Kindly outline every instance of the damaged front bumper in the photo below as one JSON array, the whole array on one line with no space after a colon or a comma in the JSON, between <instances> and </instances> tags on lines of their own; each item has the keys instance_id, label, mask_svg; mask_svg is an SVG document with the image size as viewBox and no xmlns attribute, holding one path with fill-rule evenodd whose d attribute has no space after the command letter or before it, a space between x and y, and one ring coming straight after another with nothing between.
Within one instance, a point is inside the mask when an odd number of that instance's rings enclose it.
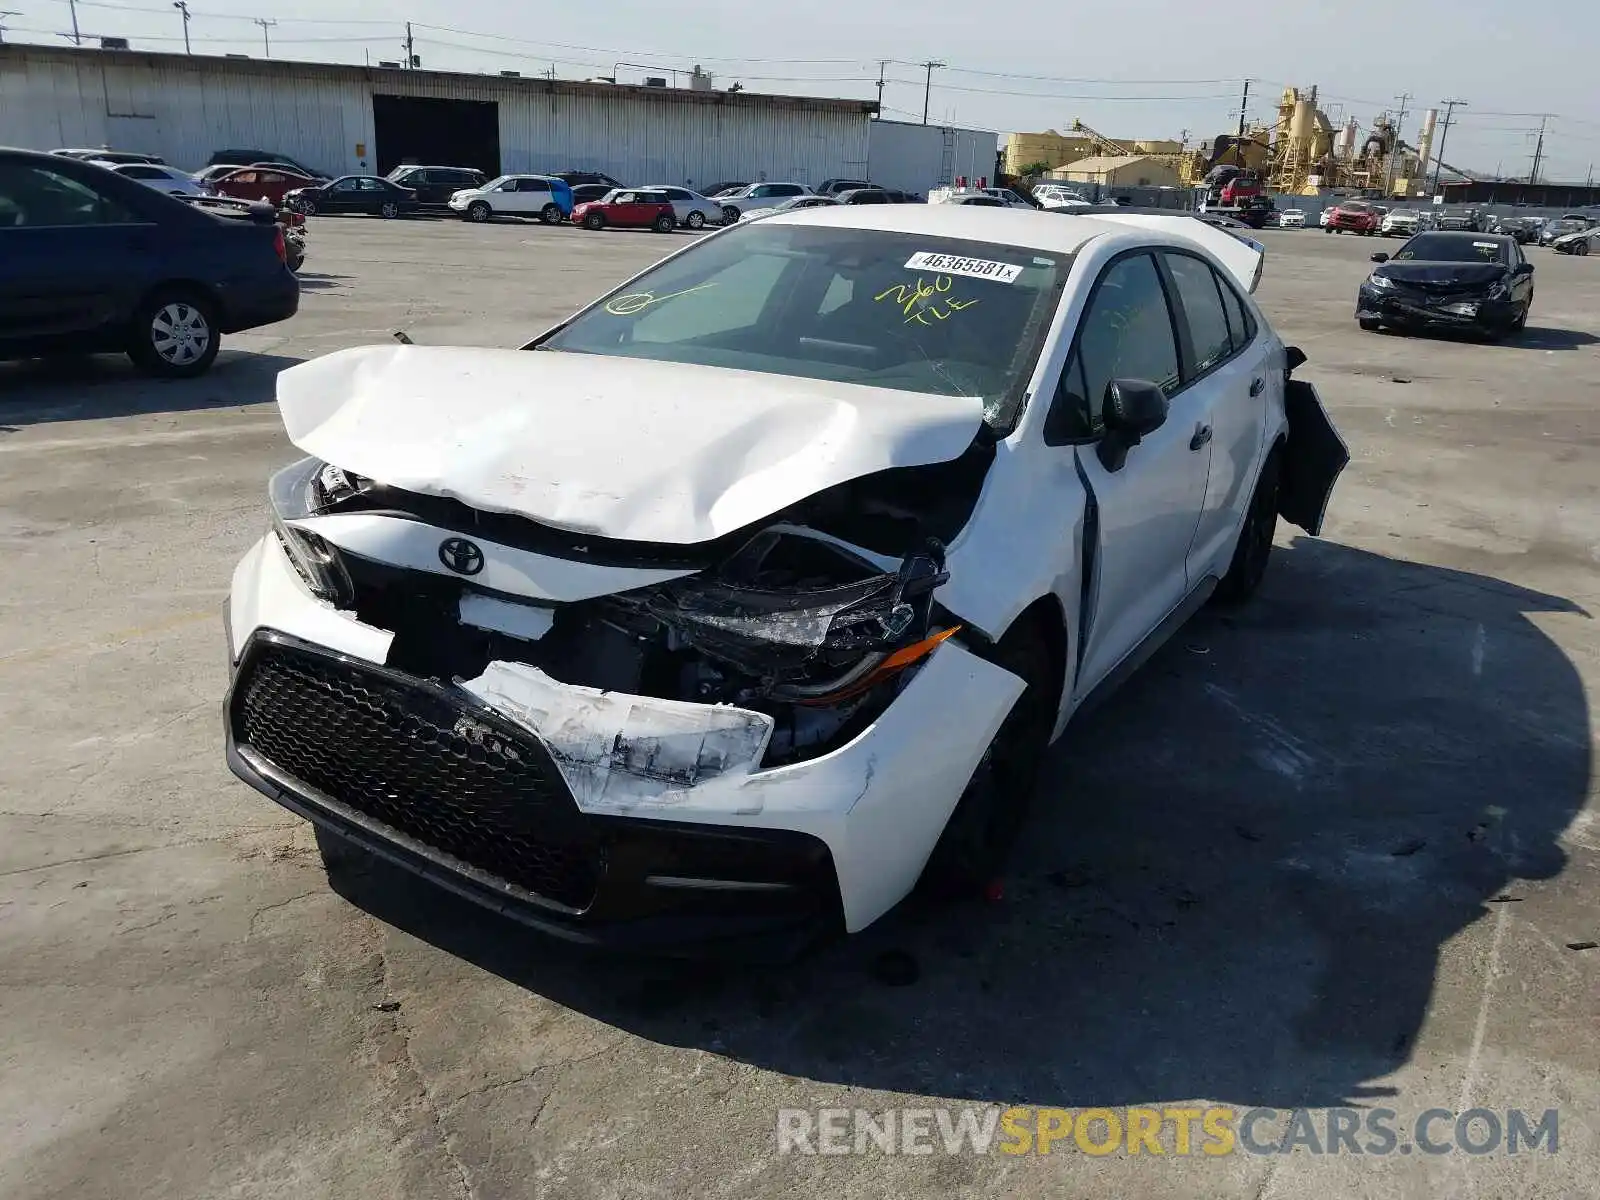
<instances>
[{"instance_id":1,"label":"damaged front bumper","mask_svg":"<svg viewBox=\"0 0 1600 1200\"><path fill-rule=\"evenodd\" d=\"M735 705L668 700L562 683L528 663L496 660L476 677L445 684L387 665L391 634L320 602L307 591L270 534L239 564L229 611L235 674L227 705L228 761L235 773L271 798L333 832L460 894L568 939L641 949L671 950L733 941L777 948L838 928L855 932L878 918L912 889L960 794L1023 686L1021 680L950 640L941 643L865 727L818 757L763 767L773 719Z\"/></svg>"},{"instance_id":2,"label":"damaged front bumper","mask_svg":"<svg viewBox=\"0 0 1600 1200\"><path fill-rule=\"evenodd\" d=\"M1398 289L1380 289L1364 283L1359 289L1356 315L1358 319L1368 319L1403 327L1493 331L1508 328L1516 318L1516 306L1511 300L1491 299L1479 295L1461 294L1438 296Z\"/></svg>"}]
</instances>

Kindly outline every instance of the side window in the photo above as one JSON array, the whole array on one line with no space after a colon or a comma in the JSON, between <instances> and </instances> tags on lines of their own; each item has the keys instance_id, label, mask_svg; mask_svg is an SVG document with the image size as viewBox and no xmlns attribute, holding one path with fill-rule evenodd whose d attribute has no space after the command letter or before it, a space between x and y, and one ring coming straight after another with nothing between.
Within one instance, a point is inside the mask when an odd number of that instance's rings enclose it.
<instances>
[{"instance_id":1,"label":"side window","mask_svg":"<svg viewBox=\"0 0 1600 1200\"><path fill-rule=\"evenodd\" d=\"M232 176L230 182L238 184L255 184L258 180L258 176L256 172L250 171L248 172L241 172Z\"/></svg>"},{"instance_id":2,"label":"side window","mask_svg":"<svg viewBox=\"0 0 1600 1200\"><path fill-rule=\"evenodd\" d=\"M0 225L13 228L126 224L139 222L139 217L121 203L74 179L50 170L19 164L0 164Z\"/></svg>"},{"instance_id":3,"label":"side window","mask_svg":"<svg viewBox=\"0 0 1600 1200\"><path fill-rule=\"evenodd\" d=\"M785 197L802 195L803 191L798 185L777 185L772 190L771 194L777 196L785 196Z\"/></svg>"},{"instance_id":4,"label":"side window","mask_svg":"<svg viewBox=\"0 0 1600 1200\"><path fill-rule=\"evenodd\" d=\"M774 186L762 184L756 187L751 191L750 196L755 197L764 198L778 194Z\"/></svg>"},{"instance_id":5,"label":"side window","mask_svg":"<svg viewBox=\"0 0 1600 1200\"><path fill-rule=\"evenodd\" d=\"M363 177L358 181L358 185L361 191L368 192L376 192L385 190L382 183L376 179Z\"/></svg>"},{"instance_id":6,"label":"side window","mask_svg":"<svg viewBox=\"0 0 1600 1200\"><path fill-rule=\"evenodd\" d=\"M329 190L333 192L342 193L350 193L357 190L358 181L353 179L344 179L332 184Z\"/></svg>"},{"instance_id":7,"label":"side window","mask_svg":"<svg viewBox=\"0 0 1600 1200\"><path fill-rule=\"evenodd\" d=\"M545 193L550 190L547 182L540 179L525 179L521 181L519 189L521 192L534 193Z\"/></svg>"},{"instance_id":8,"label":"side window","mask_svg":"<svg viewBox=\"0 0 1600 1200\"><path fill-rule=\"evenodd\" d=\"M1163 256L1173 277L1189 331L1195 360L1193 366L1195 374L1202 374L1231 357L1233 352L1229 324L1218 289L1219 285L1211 268L1204 261L1186 254L1168 252Z\"/></svg>"},{"instance_id":9,"label":"side window","mask_svg":"<svg viewBox=\"0 0 1600 1200\"><path fill-rule=\"evenodd\" d=\"M629 192L620 192L615 198L614 203L621 204L632 204L638 202L638 198L635 193Z\"/></svg>"},{"instance_id":10,"label":"side window","mask_svg":"<svg viewBox=\"0 0 1600 1200\"><path fill-rule=\"evenodd\" d=\"M1152 256L1140 253L1114 263L1100 279L1080 321L1073 355L1058 387L1056 404L1061 413L1050 434L1074 438L1100 435L1104 429L1102 406L1107 385L1116 378L1135 378L1155 382L1170 394L1180 385L1178 355L1169 303Z\"/></svg>"},{"instance_id":11,"label":"side window","mask_svg":"<svg viewBox=\"0 0 1600 1200\"><path fill-rule=\"evenodd\" d=\"M260 174L258 178L260 182L268 184L279 184L287 181L287 177L278 173L267 172Z\"/></svg>"},{"instance_id":12,"label":"side window","mask_svg":"<svg viewBox=\"0 0 1600 1200\"><path fill-rule=\"evenodd\" d=\"M1242 352L1256 337L1257 328L1253 318L1235 290L1226 279L1219 276L1218 281L1227 314L1234 353Z\"/></svg>"}]
</instances>

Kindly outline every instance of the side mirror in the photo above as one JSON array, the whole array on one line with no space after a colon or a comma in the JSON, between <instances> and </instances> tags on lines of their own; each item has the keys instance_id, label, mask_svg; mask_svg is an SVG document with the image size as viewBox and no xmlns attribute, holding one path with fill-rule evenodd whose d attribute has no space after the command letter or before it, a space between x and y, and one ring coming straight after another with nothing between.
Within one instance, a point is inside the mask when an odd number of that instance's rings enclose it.
<instances>
[{"instance_id":1,"label":"side mirror","mask_svg":"<svg viewBox=\"0 0 1600 1200\"><path fill-rule=\"evenodd\" d=\"M1370 255L1370 260L1375 263L1383 263L1389 261L1390 255L1385 252L1377 252Z\"/></svg>"},{"instance_id":2,"label":"side mirror","mask_svg":"<svg viewBox=\"0 0 1600 1200\"><path fill-rule=\"evenodd\" d=\"M1129 450L1140 443L1143 437L1160 428L1166 421L1169 409L1168 399L1160 386L1147 380L1131 379L1114 379L1108 383L1104 397L1103 408L1106 432L1098 444L1097 452L1107 471L1117 471L1124 465Z\"/></svg>"},{"instance_id":3,"label":"side mirror","mask_svg":"<svg viewBox=\"0 0 1600 1200\"><path fill-rule=\"evenodd\" d=\"M1534 264L1525 262L1518 266L1516 274L1532 274L1535 269Z\"/></svg>"}]
</instances>

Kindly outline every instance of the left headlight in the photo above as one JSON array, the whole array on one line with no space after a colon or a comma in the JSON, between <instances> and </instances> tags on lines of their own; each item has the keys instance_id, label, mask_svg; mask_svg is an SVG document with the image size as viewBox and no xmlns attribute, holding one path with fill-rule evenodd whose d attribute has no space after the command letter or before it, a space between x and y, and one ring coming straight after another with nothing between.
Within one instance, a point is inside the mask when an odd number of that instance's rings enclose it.
<instances>
[{"instance_id":1,"label":"left headlight","mask_svg":"<svg viewBox=\"0 0 1600 1200\"><path fill-rule=\"evenodd\" d=\"M1389 289L1395 286L1394 282L1387 277L1374 273L1368 277L1367 282L1370 286L1381 289Z\"/></svg>"},{"instance_id":2,"label":"left headlight","mask_svg":"<svg viewBox=\"0 0 1600 1200\"><path fill-rule=\"evenodd\" d=\"M313 515L326 506L331 492L342 486L351 486L342 471L315 458L305 458L275 473L269 480L269 498L273 530L299 575L314 595L336 606L348 606L353 600L353 586L337 550L316 534L289 523Z\"/></svg>"}]
</instances>

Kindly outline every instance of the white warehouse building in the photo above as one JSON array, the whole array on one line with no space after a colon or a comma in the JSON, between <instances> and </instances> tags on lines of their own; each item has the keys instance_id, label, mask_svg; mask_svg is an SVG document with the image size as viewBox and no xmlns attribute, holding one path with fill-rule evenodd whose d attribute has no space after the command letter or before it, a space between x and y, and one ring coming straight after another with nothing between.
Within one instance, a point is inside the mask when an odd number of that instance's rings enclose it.
<instances>
[{"instance_id":1,"label":"white warehouse building","mask_svg":"<svg viewBox=\"0 0 1600 1200\"><path fill-rule=\"evenodd\" d=\"M771 95L714 89L697 70L690 87L676 88L269 59L0 43L0 144L35 149L102 147L156 154L174 166L198 170L218 150L247 148L288 156L329 175L385 172L406 161L471 166L489 173L597 170L629 183L673 183L696 188L730 180L786 180L815 185L830 177L868 178L887 187L919 192L956 177L993 175L997 134L871 119L878 106L872 101Z\"/></svg>"}]
</instances>

